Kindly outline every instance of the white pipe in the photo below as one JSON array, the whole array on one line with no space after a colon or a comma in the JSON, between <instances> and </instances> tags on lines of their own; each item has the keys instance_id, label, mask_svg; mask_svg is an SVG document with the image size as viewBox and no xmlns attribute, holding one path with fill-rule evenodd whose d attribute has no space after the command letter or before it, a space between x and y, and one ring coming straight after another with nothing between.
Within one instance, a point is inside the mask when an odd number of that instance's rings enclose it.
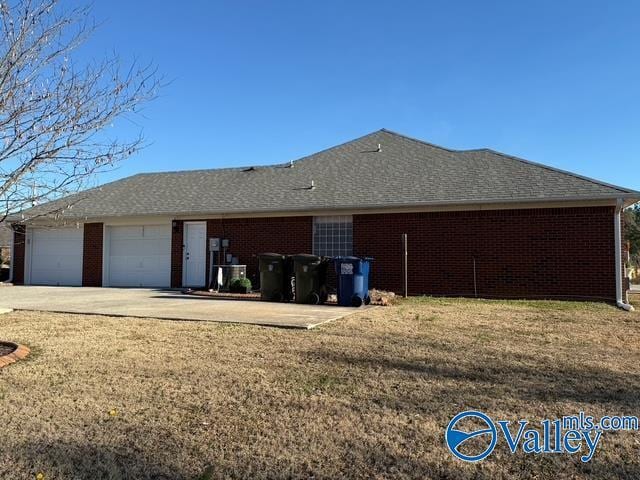
<instances>
[{"instance_id":1,"label":"white pipe","mask_svg":"<svg viewBox=\"0 0 640 480\"><path fill-rule=\"evenodd\" d=\"M616 305L621 308L627 311L634 311L634 307L623 301L622 280L623 271L622 268L622 240L621 219L621 215L623 207L623 200L618 198L616 205L614 220L615 263L616 287Z\"/></svg>"},{"instance_id":2,"label":"white pipe","mask_svg":"<svg viewBox=\"0 0 640 480\"><path fill-rule=\"evenodd\" d=\"M10 243L10 269L9 278L6 283L13 283L14 268L15 242L15 232L12 225L10 225L11 232Z\"/></svg>"}]
</instances>

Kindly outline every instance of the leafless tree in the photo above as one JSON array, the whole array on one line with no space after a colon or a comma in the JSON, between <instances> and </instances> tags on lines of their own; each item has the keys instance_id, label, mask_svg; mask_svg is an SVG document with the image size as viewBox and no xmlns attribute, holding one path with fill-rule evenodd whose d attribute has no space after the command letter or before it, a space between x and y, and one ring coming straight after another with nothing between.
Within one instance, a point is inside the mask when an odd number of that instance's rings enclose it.
<instances>
[{"instance_id":1,"label":"leafless tree","mask_svg":"<svg viewBox=\"0 0 640 480\"><path fill-rule=\"evenodd\" d=\"M10 214L83 190L97 173L110 169L143 146L142 136L138 133L133 139L123 140L109 138L108 130L117 120L128 119L145 103L156 96L160 81L153 65L140 66L135 62L125 69L117 57L79 64L73 58L78 48L86 42L96 27L91 21L89 7L64 10L57 0L26 0L11 2L0 1L0 137L0 225ZM72 205L56 201L51 211L38 208L37 216L58 214ZM82 197L75 195L75 201Z\"/></svg>"}]
</instances>

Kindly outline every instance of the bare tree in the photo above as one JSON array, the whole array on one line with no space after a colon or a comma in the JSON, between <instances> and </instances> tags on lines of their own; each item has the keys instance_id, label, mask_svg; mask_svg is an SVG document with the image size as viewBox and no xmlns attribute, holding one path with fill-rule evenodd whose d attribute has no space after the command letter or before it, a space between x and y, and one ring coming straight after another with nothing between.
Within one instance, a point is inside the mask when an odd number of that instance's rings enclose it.
<instances>
[{"instance_id":1,"label":"bare tree","mask_svg":"<svg viewBox=\"0 0 640 480\"><path fill-rule=\"evenodd\" d=\"M129 140L110 139L105 131L115 120L126 118L155 96L160 84L153 65L140 66L135 63L125 70L117 57L79 65L72 58L78 47L84 44L95 29L88 7L65 10L59 5L59 0L23 0L8 3L0 0L0 153L0 224L10 214L83 190L97 173L110 169L144 145L140 134ZM56 201L50 210L38 208L37 216L57 214L72 205ZM76 195L74 202L82 197ZM27 215L25 221L33 219Z\"/></svg>"}]
</instances>

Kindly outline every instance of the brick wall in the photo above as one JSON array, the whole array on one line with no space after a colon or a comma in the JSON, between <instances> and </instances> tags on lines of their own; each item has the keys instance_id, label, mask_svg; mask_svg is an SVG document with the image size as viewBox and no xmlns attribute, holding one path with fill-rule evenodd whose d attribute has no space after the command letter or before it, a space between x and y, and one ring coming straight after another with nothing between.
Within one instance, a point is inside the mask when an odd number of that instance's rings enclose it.
<instances>
[{"instance_id":1,"label":"brick wall","mask_svg":"<svg viewBox=\"0 0 640 480\"><path fill-rule=\"evenodd\" d=\"M354 254L374 256L370 286L398 292L402 290L402 261L400 235L407 232L409 249L409 294L421 294L474 296L474 262L475 258L477 295L482 297L563 298L586 298L615 299L613 207L592 207L588 208L532 209L526 210L354 215ZM255 285L258 277L257 253L272 252L287 254L311 252L313 220L311 216L233 219L207 219L207 237L229 238L230 252L248 267L248 276ZM101 286L102 276L102 223L85 224L84 242L83 285ZM183 221L175 221L172 230L171 265L171 286L180 288L182 281ZM14 283L24 283L25 240L22 226L15 234Z\"/></svg>"},{"instance_id":2,"label":"brick wall","mask_svg":"<svg viewBox=\"0 0 640 480\"><path fill-rule=\"evenodd\" d=\"M13 283L17 285L24 285L25 261L26 242L25 233L25 225L17 225L13 227L14 231L14 243L13 247L14 251L13 256Z\"/></svg>"},{"instance_id":3,"label":"brick wall","mask_svg":"<svg viewBox=\"0 0 640 480\"><path fill-rule=\"evenodd\" d=\"M102 287L103 249L103 223L84 223L83 254L82 279L82 285L88 287Z\"/></svg>"},{"instance_id":4,"label":"brick wall","mask_svg":"<svg viewBox=\"0 0 640 480\"><path fill-rule=\"evenodd\" d=\"M183 240L184 225L183 221L176 220L172 222L171 267L171 288L179 288L182 284L182 273L183 251Z\"/></svg>"},{"instance_id":5,"label":"brick wall","mask_svg":"<svg viewBox=\"0 0 640 480\"><path fill-rule=\"evenodd\" d=\"M247 276L255 286L259 278L258 261L256 254L270 252L285 254L312 253L312 239L313 217L307 216L305 217L289 217L233 219L216 219L207 221L207 238L226 238L230 240L230 247L227 251L238 257L239 263L247 265ZM207 271L209 262L207 257Z\"/></svg>"},{"instance_id":6,"label":"brick wall","mask_svg":"<svg viewBox=\"0 0 640 480\"><path fill-rule=\"evenodd\" d=\"M409 291L411 295L425 294L474 296L474 262L475 258L477 295L481 297L576 298L590 297L611 300L615 299L615 284L613 207L511 210L505 211L442 212L398 214L354 215L354 250L357 255L368 255L375 258L372 267L371 286L401 292L402 288L402 260L401 233L408 233L409 273Z\"/></svg>"}]
</instances>

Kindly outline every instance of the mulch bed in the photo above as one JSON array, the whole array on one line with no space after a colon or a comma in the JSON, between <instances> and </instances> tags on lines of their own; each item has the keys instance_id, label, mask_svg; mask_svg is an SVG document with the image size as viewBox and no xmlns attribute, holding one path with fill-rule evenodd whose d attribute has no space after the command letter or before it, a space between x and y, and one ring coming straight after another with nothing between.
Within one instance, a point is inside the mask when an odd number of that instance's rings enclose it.
<instances>
[{"instance_id":1,"label":"mulch bed","mask_svg":"<svg viewBox=\"0 0 640 480\"><path fill-rule=\"evenodd\" d=\"M202 290L185 290L181 293L197 296L201 296L219 299L237 300L260 301L260 292L254 292L246 294L240 294L225 292L213 292Z\"/></svg>"},{"instance_id":2,"label":"mulch bed","mask_svg":"<svg viewBox=\"0 0 640 480\"><path fill-rule=\"evenodd\" d=\"M17 345L10 342L6 342L0 341L0 369L24 358L29 355L30 351L28 348L22 345Z\"/></svg>"},{"instance_id":3,"label":"mulch bed","mask_svg":"<svg viewBox=\"0 0 640 480\"><path fill-rule=\"evenodd\" d=\"M8 345L1 343L0 344L0 357L2 357L9 354L13 352L16 348L14 345Z\"/></svg>"}]
</instances>

